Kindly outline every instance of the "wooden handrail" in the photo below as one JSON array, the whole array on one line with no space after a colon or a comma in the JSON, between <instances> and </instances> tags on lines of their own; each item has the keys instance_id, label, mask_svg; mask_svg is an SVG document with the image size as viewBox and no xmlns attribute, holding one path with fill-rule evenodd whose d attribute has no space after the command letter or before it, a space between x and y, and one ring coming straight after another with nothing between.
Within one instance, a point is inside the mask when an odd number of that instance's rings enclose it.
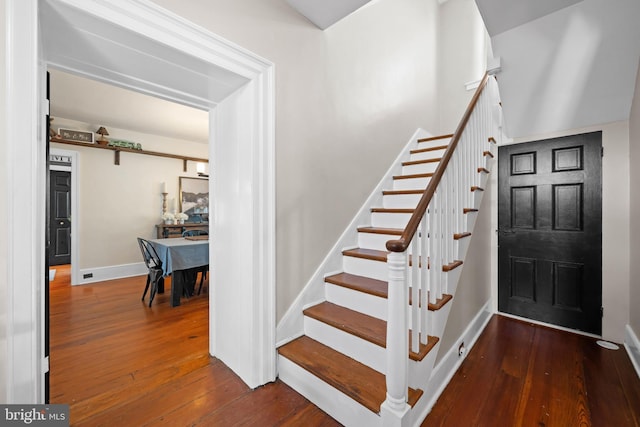
<instances>
[{"instance_id":1,"label":"wooden handrail","mask_svg":"<svg viewBox=\"0 0 640 427\"><path fill-rule=\"evenodd\" d=\"M456 148L467 123L488 80L488 74L485 73L460 122L454 134L451 142L445 152L418 204L399 239L387 241L386 248L392 252L402 252L406 251L416 231L441 180L445 170Z\"/></svg>"}]
</instances>

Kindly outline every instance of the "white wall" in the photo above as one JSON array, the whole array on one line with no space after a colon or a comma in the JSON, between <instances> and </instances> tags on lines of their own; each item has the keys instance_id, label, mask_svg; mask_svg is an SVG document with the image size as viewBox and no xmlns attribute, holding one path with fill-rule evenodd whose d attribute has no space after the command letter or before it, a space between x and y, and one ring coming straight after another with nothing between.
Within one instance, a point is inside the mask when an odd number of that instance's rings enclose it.
<instances>
[{"instance_id":1,"label":"white wall","mask_svg":"<svg viewBox=\"0 0 640 427\"><path fill-rule=\"evenodd\" d=\"M473 82L481 79L486 70L487 53L489 48L489 38L482 19L474 0L448 0L439 7L438 34L439 39L438 46L439 121L443 133L454 133L459 121L467 107L475 89L470 91L465 90L465 83Z\"/></svg>"},{"instance_id":2,"label":"white wall","mask_svg":"<svg viewBox=\"0 0 640 427\"><path fill-rule=\"evenodd\" d=\"M640 293L640 263L636 261L640 260L640 222L636 219L640 217L640 192L637 187L640 183L640 168L637 167L640 163L640 66L639 68L636 81L635 94L632 106L629 123L629 142L630 150L629 163L634 166L630 168L630 218L635 218L636 220L630 222L630 259L632 260L630 268L630 282L629 305L634 308L630 310L630 324L636 336L640 337Z\"/></svg>"},{"instance_id":3,"label":"white wall","mask_svg":"<svg viewBox=\"0 0 640 427\"><path fill-rule=\"evenodd\" d=\"M6 174L8 170L7 164L8 158L6 148L8 143L6 132L6 108L4 100L6 100L6 60L5 43L0 43L0 101L0 129L2 132L0 139L0 163L2 164L0 176L0 223L4 224L8 223L7 219L8 215L6 202L9 194L8 182ZM0 386L0 402L7 402L7 397L5 384L7 384L7 323L6 319L7 315L8 293L7 287L9 283L7 267L7 251L8 249L6 240L0 238L0 301L3 301L0 305ZM5 9L6 5L4 0L0 0L0 34L6 34Z\"/></svg>"},{"instance_id":4,"label":"white wall","mask_svg":"<svg viewBox=\"0 0 640 427\"><path fill-rule=\"evenodd\" d=\"M166 181L168 193L168 210L179 209L179 176L197 177L195 162L188 162L188 172L183 172L183 160L128 153L120 153L120 165L114 165L114 152L85 147L53 143L50 147L79 152L79 213L78 226L80 250L78 267L84 272L90 272L91 268L115 266L141 262L141 257L135 237L156 238L155 224L161 223L162 206L161 183ZM110 133L109 138L127 140L142 144L143 150L155 151L208 159L208 146L205 144L173 139L120 129L105 125ZM95 131L99 125L83 123L56 117L53 123L56 130L61 127L80 130Z\"/></svg>"},{"instance_id":5,"label":"white wall","mask_svg":"<svg viewBox=\"0 0 640 427\"><path fill-rule=\"evenodd\" d=\"M206 1L153 0L158 4L272 61L276 70L276 105L277 219L277 319L281 318L397 154L408 137L419 127L438 133L436 45L437 4L435 0L378 0L323 32L280 0Z\"/></svg>"},{"instance_id":6,"label":"white wall","mask_svg":"<svg viewBox=\"0 0 640 427\"><path fill-rule=\"evenodd\" d=\"M603 339L623 343L625 326L629 321L630 304L629 300L630 260L629 250L630 244L630 201L629 122L624 121L530 137L514 139L513 143L525 142L602 130L604 154L602 166L602 236L603 276L602 285L604 314L603 321Z\"/></svg>"}]
</instances>

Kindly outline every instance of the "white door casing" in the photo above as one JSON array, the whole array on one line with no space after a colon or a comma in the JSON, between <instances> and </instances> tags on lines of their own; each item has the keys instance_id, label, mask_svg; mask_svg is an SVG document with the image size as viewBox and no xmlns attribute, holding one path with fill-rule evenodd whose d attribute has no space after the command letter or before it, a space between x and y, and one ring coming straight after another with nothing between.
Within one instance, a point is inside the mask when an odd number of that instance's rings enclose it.
<instances>
[{"instance_id":1,"label":"white door casing","mask_svg":"<svg viewBox=\"0 0 640 427\"><path fill-rule=\"evenodd\" d=\"M44 402L44 373L48 368L44 355L44 263L45 255L46 133L43 102L46 66L53 66L63 70L210 111L210 191L214 200L211 255L212 283L234 286L215 286L210 295L210 352L227 364L252 388L275 379L275 228L274 93L273 64L145 0L6 0L7 35L7 118L6 141L12 141L8 146L8 211L7 244L9 256L7 263L7 403ZM113 61L113 57L101 63L89 44L77 37L94 37L93 41L103 41L110 55L118 54L117 46L128 61ZM135 57L143 63L175 64L176 58L190 61L190 68L167 65L167 69L135 66ZM53 39L73 36L73 49L64 49L64 40ZM223 326L217 313L226 313ZM234 303L238 310L222 311ZM47 28L56 29L44 38ZM225 242L226 236L233 236L232 242Z\"/></svg>"}]
</instances>

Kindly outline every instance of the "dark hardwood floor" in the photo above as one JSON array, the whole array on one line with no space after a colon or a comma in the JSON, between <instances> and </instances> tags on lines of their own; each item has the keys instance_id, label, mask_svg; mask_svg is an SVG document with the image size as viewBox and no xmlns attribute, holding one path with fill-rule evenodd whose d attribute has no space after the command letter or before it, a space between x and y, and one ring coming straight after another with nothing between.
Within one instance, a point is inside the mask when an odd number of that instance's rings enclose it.
<instances>
[{"instance_id":1,"label":"dark hardwood floor","mask_svg":"<svg viewBox=\"0 0 640 427\"><path fill-rule=\"evenodd\" d=\"M640 426L640 381L623 346L618 350L608 350L597 345L595 339L532 324L497 315L492 319L424 422L421 426L489 426L571 427L575 426L614 427Z\"/></svg>"},{"instance_id":2,"label":"dark hardwood floor","mask_svg":"<svg viewBox=\"0 0 640 427\"><path fill-rule=\"evenodd\" d=\"M70 403L71 424L77 426L267 426L338 426L337 422L279 380L252 391L220 361L208 356L208 292L184 301L180 307L169 307L169 292L157 296L151 308L140 301L145 276L73 287L69 286L69 267L58 266L55 280L51 283L51 403ZM547 427L592 426L619 427L640 425L640 381L623 349L616 351L601 349L592 339L495 316L422 426L543 426Z\"/></svg>"}]
</instances>

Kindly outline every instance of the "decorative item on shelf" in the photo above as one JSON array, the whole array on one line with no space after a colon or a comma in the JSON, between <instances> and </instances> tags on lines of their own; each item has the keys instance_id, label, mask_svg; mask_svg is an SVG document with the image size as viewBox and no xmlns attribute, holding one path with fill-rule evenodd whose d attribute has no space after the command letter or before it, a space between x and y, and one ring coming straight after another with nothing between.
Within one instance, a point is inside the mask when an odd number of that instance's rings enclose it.
<instances>
[{"instance_id":1,"label":"decorative item on shelf","mask_svg":"<svg viewBox=\"0 0 640 427\"><path fill-rule=\"evenodd\" d=\"M179 224L184 224L185 220L186 220L190 217L186 214L181 212L175 215L176 219L177 219Z\"/></svg>"},{"instance_id":2,"label":"decorative item on shelf","mask_svg":"<svg viewBox=\"0 0 640 427\"><path fill-rule=\"evenodd\" d=\"M90 132L74 130L59 128L58 133L62 139L70 141L82 142L92 144L94 143L94 136L93 132Z\"/></svg>"},{"instance_id":3,"label":"decorative item on shelf","mask_svg":"<svg viewBox=\"0 0 640 427\"><path fill-rule=\"evenodd\" d=\"M173 224L175 219L175 215L169 212L165 212L162 214L162 218L165 224Z\"/></svg>"},{"instance_id":4,"label":"decorative item on shelf","mask_svg":"<svg viewBox=\"0 0 640 427\"><path fill-rule=\"evenodd\" d=\"M58 135L53 127L53 123L54 118L49 118L49 137L52 138L60 138L60 135Z\"/></svg>"},{"instance_id":5,"label":"decorative item on shelf","mask_svg":"<svg viewBox=\"0 0 640 427\"><path fill-rule=\"evenodd\" d=\"M118 140L112 140L110 141L109 141L108 145L113 147L124 148L141 151L142 147L140 143L130 142L132 141Z\"/></svg>"},{"instance_id":6,"label":"decorative item on shelf","mask_svg":"<svg viewBox=\"0 0 640 427\"><path fill-rule=\"evenodd\" d=\"M106 128L102 126L100 126L96 132L96 133L100 135L100 138L96 141L100 145L107 145L109 141L105 139L105 135L109 135L109 134Z\"/></svg>"}]
</instances>

